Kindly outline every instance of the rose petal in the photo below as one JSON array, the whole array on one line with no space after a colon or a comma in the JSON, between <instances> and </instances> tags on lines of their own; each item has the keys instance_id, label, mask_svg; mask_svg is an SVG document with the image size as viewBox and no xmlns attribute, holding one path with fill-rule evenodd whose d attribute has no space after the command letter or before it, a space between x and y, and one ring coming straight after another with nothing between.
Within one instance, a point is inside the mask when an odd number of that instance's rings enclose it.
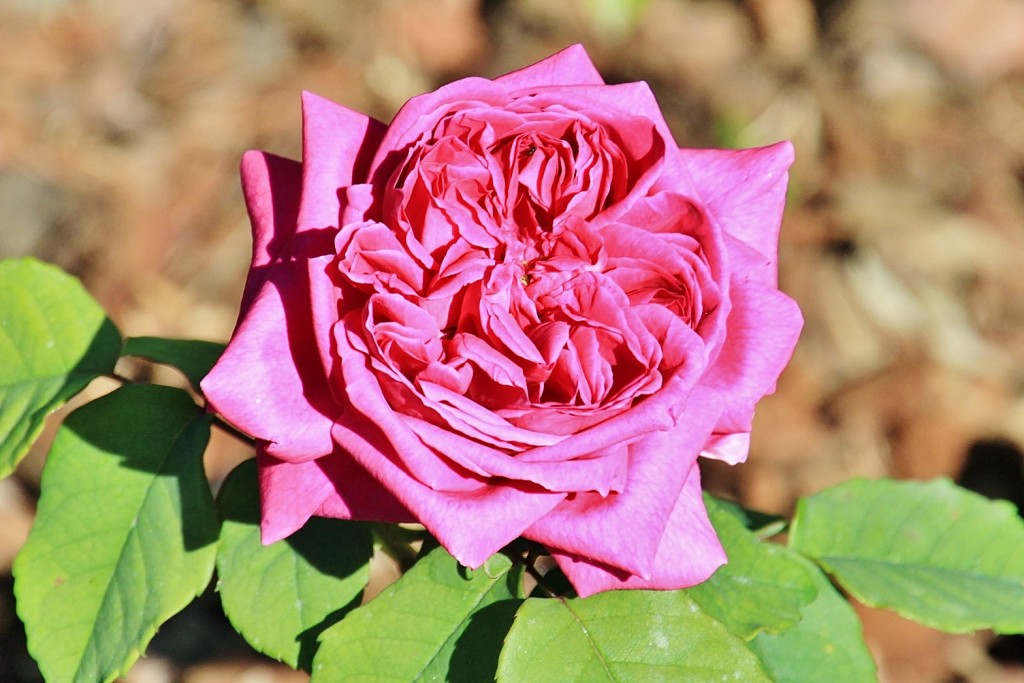
<instances>
[{"instance_id":1,"label":"rose petal","mask_svg":"<svg viewBox=\"0 0 1024 683\"><path fill-rule=\"evenodd\" d=\"M369 167L369 176L373 184L379 187L386 187L395 168L403 162L409 146L425 131L430 131L443 116L451 112L481 106L485 107L492 106L499 109L507 103L508 97L505 87L490 80L476 77L469 77L452 82L432 92L413 97L402 106L388 127L378 146L378 150Z\"/></svg>"},{"instance_id":2,"label":"rose petal","mask_svg":"<svg viewBox=\"0 0 1024 683\"><path fill-rule=\"evenodd\" d=\"M241 301L239 318L243 317L265 278L267 267L274 258L275 251L294 229L300 200L302 166L298 162L262 152L250 150L243 155L241 166L242 187L252 227L253 239L253 250L251 263Z\"/></svg>"},{"instance_id":3,"label":"rose petal","mask_svg":"<svg viewBox=\"0 0 1024 683\"><path fill-rule=\"evenodd\" d=\"M412 515L383 487L339 448L330 457L298 463L290 463L276 459L259 450L258 459L261 500L261 539L264 544L269 544L291 535L300 528L314 515L345 519L394 523L415 521Z\"/></svg>"},{"instance_id":4,"label":"rose petal","mask_svg":"<svg viewBox=\"0 0 1024 683\"><path fill-rule=\"evenodd\" d=\"M553 550L551 554L581 598L602 591L616 589L642 589L673 590L693 586L708 579L727 559L708 517L702 498L699 469L693 466L668 519L648 579L633 575L585 559L581 556Z\"/></svg>"},{"instance_id":5,"label":"rose petal","mask_svg":"<svg viewBox=\"0 0 1024 683\"><path fill-rule=\"evenodd\" d=\"M725 342L719 354L702 380L702 385L716 390L726 401L726 407L721 421L716 431L726 433L750 431L754 405L767 394L774 392L778 376L791 357L803 323L802 315L796 303L785 294L752 281L734 280L731 285L732 310L728 318Z\"/></svg>"},{"instance_id":6,"label":"rose petal","mask_svg":"<svg viewBox=\"0 0 1024 683\"><path fill-rule=\"evenodd\" d=\"M628 476L623 492L605 497L594 494L581 494L564 502L530 527L525 535L553 549L649 578L656 565L656 557L669 517L683 490L690 471L696 469L696 456L710 435L721 412L721 403L712 392L697 392L689 399L685 413L675 428L650 434L630 445Z\"/></svg>"},{"instance_id":7,"label":"rose petal","mask_svg":"<svg viewBox=\"0 0 1024 683\"><path fill-rule=\"evenodd\" d=\"M298 231L339 226L341 205L339 190L364 178L370 161L386 129L385 125L371 118L309 92L302 92L303 123L303 179L302 198L298 222Z\"/></svg>"},{"instance_id":8,"label":"rose petal","mask_svg":"<svg viewBox=\"0 0 1024 683\"><path fill-rule=\"evenodd\" d=\"M266 545L289 536L303 526L332 492L332 485L314 460L291 464L269 456L260 448L257 453L260 492L261 522L261 540Z\"/></svg>"},{"instance_id":9,"label":"rose petal","mask_svg":"<svg viewBox=\"0 0 1024 683\"><path fill-rule=\"evenodd\" d=\"M530 89L548 85L556 86L593 84L601 85L605 82L589 57L584 47L579 44L574 44L551 56L531 65L496 78L495 82L500 83L510 91L521 89Z\"/></svg>"},{"instance_id":10,"label":"rose petal","mask_svg":"<svg viewBox=\"0 0 1024 683\"><path fill-rule=\"evenodd\" d=\"M408 418L404 421L425 443L439 453L443 453L454 462L483 477L496 477L535 484L550 491L565 493L595 491L603 495L622 489L626 478L629 448L625 445L614 445L602 451L591 453L587 457L561 461L529 461L492 448L444 428L422 420Z\"/></svg>"},{"instance_id":11,"label":"rose petal","mask_svg":"<svg viewBox=\"0 0 1024 683\"><path fill-rule=\"evenodd\" d=\"M271 258L253 277L261 280L251 300L247 303L231 341L217 364L200 384L211 406L238 428L265 442L267 451L278 458L309 461L333 451L330 429L336 409L315 344L316 337L309 308L310 281L305 258L330 250L330 236L314 230L295 236L293 222L295 174L297 166L274 161L262 166L260 156L249 155L245 167L245 189L258 221L254 221L257 249L253 259ZM283 173L283 193L267 184L276 177L270 173Z\"/></svg>"},{"instance_id":12,"label":"rose petal","mask_svg":"<svg viewBox=\"0 0 1024 683\"><path fill-rule=\"evenodd\" d=\"M689 191L716 225L724 232L748 244L766 257L771 265L765 285L776 286L778 240L788 180L788 169L794 158L793 146L788 141L766 147L742 150L682 149L680 155L690 187L679 188L684 194Z\"/></svg>"},{"instance_id":13,"label":"rose petal","mask_svg":"<svg viewBox=\"0 0 1024 683\"><path fill-rule=\"evenodd\" d=\"M336 328L335 336L341 359L341 380L348 402L356 408L348 410L344 421L368 420L377 426L394 448L406 468L423 482L438 488L449 490L476 486L464 474L454 472L439 459L437 454L423 444L404 422L402 412L424 414L424 407L437 412L460 431L494 443L506 444L510 449L521 450L524 446L557 443L562 437L518 429L494 413L465 398L429 382L423 382L420 411L399 410L384 396L378 378L367 365L360 349L362 342L358 332L360 325L358 314L354 313Z\"/></svg>"},{"instance_id":14,"label":"rose petal","mask_svg":"<svg viewBox=\"0 0 1024 683\"><path fill-rule=\"evenodd\" d=\"M749 452L751 437L750 432L738 432L727 434L714 434L705 446L700 456L722 461L732 465L745 461Z\"/></svg>"},{"instance_id":15,"label":"rose petal","mask_svg":"<svg viewBox=\"0 0 1024 683\"><path fill-rule=\"evenodd\" d=\"M531 462L558 462L586 456L591 453L598 452L617 444L629 444L653 432L665 431L676 425L687 408L690 393L704 368L702 362L694 362L692 367L685 367L668 379L661 390L645 398L629 410L615 414L591 427L570 435L552 446L539 446L519 454L517 458Z\"/></svg>"},{"instance_id":16,"label":"rose petal","mask_svg":"<svg viewBox=\"0 0 1024 683\"><path fill-rule=\"evenodd\" d=\"M564 499L565 494L548 492L532 486L483 482L476 488L462 491L444 491L422 484L396 463L401 461L386 437L367 420L351 420L335 426L335 436L362 466L366 469L409 510L461 564L473 568L481 566L488 557L522 534L528 526Z\"/></svg>"}]
</instances>

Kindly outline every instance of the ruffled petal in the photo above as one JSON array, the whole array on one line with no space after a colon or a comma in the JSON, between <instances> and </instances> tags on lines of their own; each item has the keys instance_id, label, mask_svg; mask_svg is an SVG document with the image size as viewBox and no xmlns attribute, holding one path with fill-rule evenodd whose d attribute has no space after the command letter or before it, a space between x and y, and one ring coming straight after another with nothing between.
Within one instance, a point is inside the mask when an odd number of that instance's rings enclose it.
<instances>
[{"instance_id":1,"label":"ruffled petal","mask_svg":"<svg viewBox=\"0 0 1024 683\"><path fill-rule=\"evenodd\" d=\"M421 483L398 464L400 460L388 440L371 422L354 418L335 425L335 436L362 466L367 470L411 512L415 517L461 564L473 568L481 566L488 557L521 535L528 526L564 499L565 494L548 492L531 486L482 481L476 488L458 491L439 490Z\"/></svg>"},{"instance_id":2,"label":"ruffled petal","mask_svg":"<svg viewBox=\"0 0 1024 683\"><path fill-rule=\"evenodd\" d=\"M588 560L581 556L554 550L550 552L581 598L602 591L616 589L644 589L673 590L689 587L705 581L728 559L709 520L702 498L699 469L693 466L682 490L673 507L659 544L649 576L645 578Z\"/></svg>"}]
</instances>

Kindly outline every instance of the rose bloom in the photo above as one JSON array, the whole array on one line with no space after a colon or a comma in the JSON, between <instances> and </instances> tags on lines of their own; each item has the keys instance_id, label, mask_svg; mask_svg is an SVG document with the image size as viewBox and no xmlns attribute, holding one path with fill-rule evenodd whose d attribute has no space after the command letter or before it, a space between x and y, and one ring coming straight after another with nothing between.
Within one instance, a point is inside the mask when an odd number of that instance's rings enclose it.
<instances>
[{"instance_id":1,"label":"rose bloom","mask_svg":"<svg viewBox=\"0 0 1024 683\"><path fill-rule=\"evenodd\" d=\"M474 568L520 535L545 545L581 596L613 588L676 589L701 582L726 560L702 502L697 456L737 462L746 458L755 403L772 390L794 347L802 321L797 305L777 289L777 241L792 150L789 144L739 151L678 149L647 84L606 85L581 47L577 46L496 80L466 78L410 100L388 126L312 94L303 94L303 162L250 151L242 162L243 187L254 231L254 253L234 337L202 387L214 411L257 439L264 543L287 537L314 515L386 522L421 522L460 563Z\"/></svg>"}]
</instances>

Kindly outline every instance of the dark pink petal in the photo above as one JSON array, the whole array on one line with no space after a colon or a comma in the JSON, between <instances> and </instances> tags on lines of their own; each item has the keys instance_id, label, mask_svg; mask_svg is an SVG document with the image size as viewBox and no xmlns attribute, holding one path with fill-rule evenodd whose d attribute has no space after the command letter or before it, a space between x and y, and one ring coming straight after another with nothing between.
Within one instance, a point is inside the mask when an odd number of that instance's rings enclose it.
<instances>
[{"instance_id":1,"label":"dark pink petal","mask_svg":"<svg viewBox=\"0 0 1024 683\"><path fill-rule=\"evenodd\" d=\"M448 84L432 92L413 97L402 106L388 127L379 145L379 151L370 164L369 176L374 183L382 187L387 183L395 169L402 164L409 146L417 142L426 131L431 131L446 114L470 109L495 107L500 108L508 102L507 89L491 80L475 77L468 77Z\"/></svg>"},{"instance_id":2,"label":"dark pink petal","mask_svg":"<svg viewBox=\"0 0 1024 683\"><path fill-rule=\"evenodd\" d=\"M381 289L413 297L424 289L425 272L410 256L408 252L399 242L394 232L386 226L378 222L365 221L346 225L340 231L336 239L339 269L344 277L355 286L360 286L368 292Z\"/></svg>"},{"instance_id":3,"label":"dark pink petal","mask_svg":"<svg viewBox=\"0 0 1024 683\"><path fill-rule=\"evenodd\" d=\"M312 461L293 463L278 460L261 452L258 456L261 503L261 537L265 545L289 536L304 525L312 515L354 520L398 523L415 521L412 515L385 489L342 450L338 448L332 456Z\"/></svg>"},{"instance_id":4,"label":"dark pink petal","mask_svg":"<svg viewBox=\"0 0 1024 683\"><path fill-rule=\"evenodd\" d=\"M657 549L654 561L647 577L635 575L590 560L583 556L552 549L552 555L580 596L585 597L601 591L617 589L644 589L673 590L692 586L707 580L727 559L708 517L702 498L698 468L694 465L672 510Z\"/></svg>"},{"instance_id":5,"label":"dark pink petal","mask_svg":"<svg viewBox=\"0 0 1024 683\"><path fill-rule=\"evenodd\" d=\"M552 550L585 558L600 564L618 568L646 578L652 577L657 565L655 557L661 544L669 518L681 497L687 495L684 486L692 470L696 470L697 455L713 430L721 412L721 403L712 393L698 391L688 400L685 414L674 428L646 435L629 446L629 468L626 484L621 493L603 497L596 494L581 494L566 500L527 530L527 537L542 543ZM699 485L696 498L700 502Z\"/></svg>"},{"instance_id":6,"label":"dark pink petal","mask_svg":"<svg viewBox=\"0 0 1024 683\"><path fill-rule=\"evenodd\" d=\"M303 120L303 180L301 204L297 226L299 231L329 227L339 228L341 206L339 192L347 186L364 181L370 160L377 150L377 145L387 128L380 122L309 92L302 94Z\"/></svg>"},{"instance_id":7,"label":"dark pink petal","mask_svg":"<svg viewBox=\"0 0 1024 683\"><path fill-rule=\"evenodd\" d=\"M604 81L587 54L585 48L579 44L574 44L547 58L531 65L496 78L496 82L501 84L511 91L519 89L532 89L548 85L553 86L580 85L602 85Z\"/></svg>"},{"instance_id":8,"label":"dark pink petal","mask_svg":"<svg viewBox=\"0 0 1024 683\"><path fill-rule=\"evenodd\" d=\"M680 156L693 187L693 196L720 230L748 244L766 257L771 265L771 278L766 284L775 285L775 270L777 263L778 241L788 180L788 169L794 158L793 146L788 142L781 142L771 146L742 150L686 149L680 150Z\"/></svg>"},{"instance_id":9,"label":"dark pink petal","mask_svg":"<svg viewBox=\"0 0 1024 683\"><path fill-rule=\"evenodd\" d=\"M342 380L349 405L339 420L351 429L366 421L376 426L375 436L381 440L379 447L382 452L393 453L406 471L424 484L441 490L467 490L478 486L478 478L427 447L406 422L403 415L384 396L378 375L367 365L365 356L358 350L359 342L357 313L346 318L347 327L340 324L335 334L341 362ZM442 411L449 427L498 443L519 444L519 440L534 441L549 444L561 438L517 429L492 413L460 396L444 390L441 386L426 383L426 393L420 396L419 413ZM464 401L458 406L453 404L460 399ZM402 412L417 414L407 408ZM373 474L373 467L367 466Z\"/></svg>"}]
</instances>

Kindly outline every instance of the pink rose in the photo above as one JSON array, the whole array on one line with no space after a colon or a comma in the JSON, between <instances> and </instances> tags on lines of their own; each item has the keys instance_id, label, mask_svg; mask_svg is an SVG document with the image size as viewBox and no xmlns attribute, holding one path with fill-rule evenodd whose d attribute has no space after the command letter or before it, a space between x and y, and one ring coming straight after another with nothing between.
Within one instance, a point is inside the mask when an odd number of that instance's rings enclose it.
<instances>
[{"instance_id":1,"label":"pink rose","mask_svg":"<svg viewBox=\"0 0 1024 683\"><path fill-rule=\"evenodd\" d=\"M389 126L308 93L303 96L303 161L299 163L255 151L244 156L241 175L256 242L237 329L223 357L201 386L215 411L257 439L265 543L288 536L314 515L349 519L422 523L461 563L473 567L521 535L546 545L581 596L613 588L681 588L701 582L726 560L702 503L697 456L737 462L746 457L755 402L771 391L794 346L802 323L797 305L777 289L777 241L792 150L788 143L744 151L678 149L646 83L605 85L582 48L577 46L495 81L469 77L408 101Z\"/></svg>"}]
</instances>

